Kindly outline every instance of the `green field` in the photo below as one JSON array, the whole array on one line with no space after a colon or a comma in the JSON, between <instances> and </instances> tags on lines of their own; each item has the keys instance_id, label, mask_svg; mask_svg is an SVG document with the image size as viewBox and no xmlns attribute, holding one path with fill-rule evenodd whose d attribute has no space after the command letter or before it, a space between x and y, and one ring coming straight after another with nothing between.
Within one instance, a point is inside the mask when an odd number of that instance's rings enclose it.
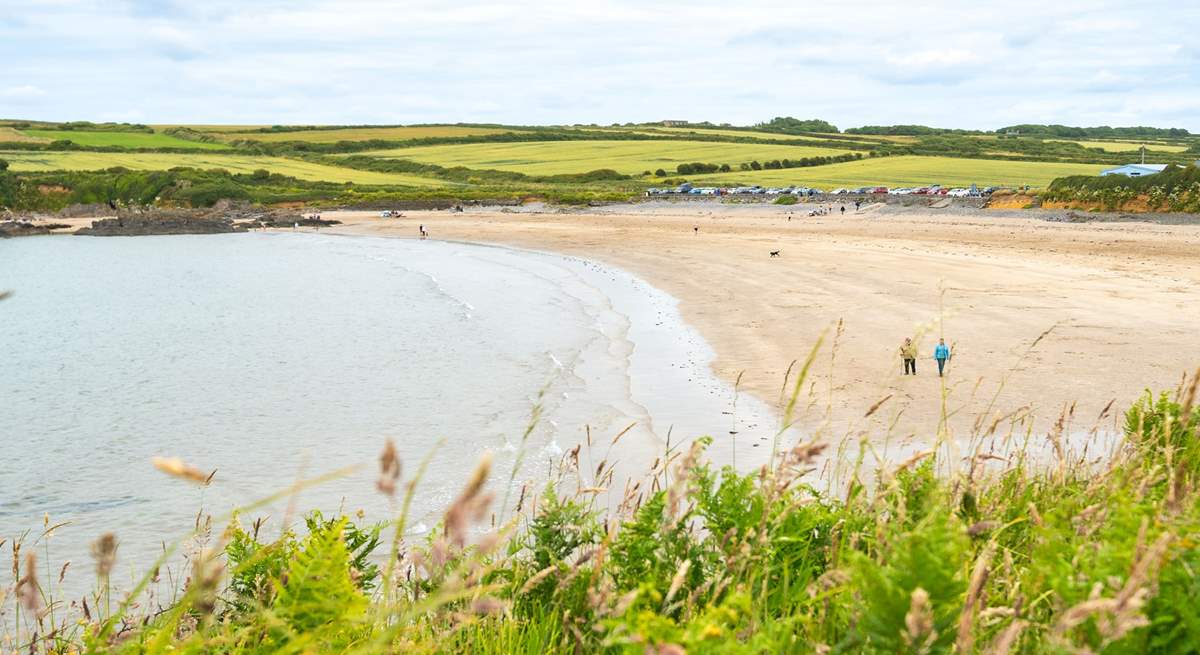
<instances>
[{"instance_id":1,"label":"green field","mask_svg":"<svg viewBox=\"0 0 1200 655\"><path fill-rule=\"evenodd\" d=\"M660 168L673 171L678 164L694 162L727 163L736 168L741 162L837 155L847 151L824 148L762 144L685 141L559 141L549 142L488 143L417 147L367 152L363 154L381 157L399 158L449 167L460 166L471 168L504 170L536 175L580 173L601 169L612 169L622 173L635 174Z\"/></svg>"},{"instance_id":2,"label":"green field","mask_svg":"<svg viewBox=\"0 0 1200 655\"><path fill-rule=\"evenodd\" d=\"M0 152L0 159L8 160L13 171L96 170L117 167L145 170L164 170L175 167L189 167L203 169L221 168L235 173L248 173L261 169L310 181L349 182L360 184L419 186L425 187L446 186L447 182L431 178L405 174L364 171L312 163L288 158L250 155L138 153L56 152L32 151Z\"/></svg>"},{"instance_id":3,"label":"green field","mask_svg":"<svg viewBox=\"0 0 1200 655\"><path fill-rule=\"evenodd\" d=\"M1025 162L937 157L896 156L879 158L815 167L712 174L687 177L691 183L708 185L729 184L754 184L769 186L806 185L829 190L839 187L859 187L871 185L898 187L938 184L945 186L968 186L973 183L982 186L1020 186L1045 187L1054 178L1072 175L1095 175L1108 166L1088 164Z\"/></svg>"},{"instance_id":4,"label":"green field","mask_svg":"<svg viewBox=\"0 0 1200 655\"><path fill-rule=\"evenodd\" d=\"M83 146L104 147L149 148L222 149L228 147L222 144L191 141L160 133L103 131L61 130L48 130L31 129L20 131L31 137L52 141L61 140L68 140Z\"/></svg>"},{"instance_id":5,"label":"green field","mask_svg":"<svg viewBox=\"0 0 1200 655\"><path fill-rule=\"evenodd\" d=\"M334 143L340 141L350 141L381 140L400 141L425 138L480 136L508 133L518 131L513 129L447 125L443 126L375 127L288 131L272 132L245 132L227 131L221 132L206 126L207 131L224 141L247 140L268 142L301 141L315 143Z\"/></svg>"},{"instance_id":6,"label":"green field","mask_svg":"<svg viewBox=\"0 0 1200 655\"><path fill-rule=\"evenodd\" d=\"M1055 141L1073 143L1089 148L1101 148L1108 152L1125 152L1138 151L1143 144L1142 142L1128 141L1095 141L1060 139L1047 139L1047 141ZM1188 146L1148 142L1144 144L1148 151L1154 151L1176 153L1187 151Z\"/></svg>"}]
</instances>

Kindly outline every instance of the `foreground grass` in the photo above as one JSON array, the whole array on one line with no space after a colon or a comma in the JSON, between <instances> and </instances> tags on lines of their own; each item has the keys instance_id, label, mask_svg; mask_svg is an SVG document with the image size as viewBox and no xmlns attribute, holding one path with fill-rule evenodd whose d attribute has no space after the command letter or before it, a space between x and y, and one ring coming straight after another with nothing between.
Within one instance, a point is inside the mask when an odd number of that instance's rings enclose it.
<instances>
[{"instance_id":1,"label":"foreground grass","mask_svg":"<svg viewBox=\"0 0 1200 655\"><path fill-rule=\"evenodd\" d=\"M661 168L672 173L679 164L694 162L728 164L735 169L743 162L789 159L845 154L848 150L805 146L672 140L609 141L603 140L578 141L493 143L429 146L365 152L364 155L399 158L449 167L460 166L476 169L492 169L518 172L533 175L549 175L609 169L626 174L636 174Z\"/></svg>"},{"instance_id":2,"label":"foreground grass","mask_svg":"<svg viewBox=\"0 0 1200 655\"><path fill-rule=\"evenodd\" d=\"M481 462L435 532L414 542L403 536L406 512L423 467L406 477L390 443L379 458L378 492L397 496L395 521L382 526L358 527L347 517L308 516L304 530L266 540L259 527L234 518L214 549L190 553L191 572L177 600L161 605L135 593L119 598L107 588L116 550L110 535L95 546L99 579L96 593L69 609L42 595L38 576L54 573L25 551L13 551L15 587L9 596L18 631L2 647L20 652L205 653L686 653L1194 653L1200 649L1200 519L1197 378L1192 378L1171 397L1148 396L1126 413L1124 447L1098 466L1073 457L1064 446L1067 416L1046 436L1056 457L1035 467L1022 453L977 449L950 458L924 452L903 463L868 472L860 462L827 493L810 485L812 466L824 456L821 444L802 444L778 454L771 465L745 476L705 464L702 439L686 452L667 451L644 482L621 485L607 462L593 470L578 448L564 455L557 476L542 488L520 487L493 512L488 459ZM999 419L978 429L980 438L1008 430L1008 444L1032 438ZM156 465L172 475L203 483L205 473L164 460ZM594 500L613 484L620 502L603 508ZM159 576L160 563L145 563L148 579Z\"/></svg>"},{"instance_id":3,"label":"foreground grass","mask_svg":"<svg viewBox=\"0 0 1200 655\"><path fill-rule=\"evenodd\" d=\"M345 168L281 157L253 155L167 153L137 153L26 151L0 151L0 158L8 161L12 171L102 170L114 167L121 167L137 170L166 170L176 167L188 167L202 169L224 169L233 173L251 173L259 169L304 180L373 185L404 185L418 187L445 187L450 184L443 180L400 173L386 173Z\"/></svg>"},{"instance_id":4,"label":"foreground grass","mask_svg":"<svg viewBox=\"0 0 1200 655\"><path fill-rule=\"evenodd\" d=\"M724 173L690 176L689 181L699 185L729 184L733 185L756 184L766 186L799 185L813 186L827 190L839 187L858 187L872 185L896 187L938 184L945 186L968 186L975 183L981 186L1044 187L1056 178L1074 175L1097 175L1106 165L992 160L925 156L893 156L808 168Z\"/></svg>"}]
</instances>

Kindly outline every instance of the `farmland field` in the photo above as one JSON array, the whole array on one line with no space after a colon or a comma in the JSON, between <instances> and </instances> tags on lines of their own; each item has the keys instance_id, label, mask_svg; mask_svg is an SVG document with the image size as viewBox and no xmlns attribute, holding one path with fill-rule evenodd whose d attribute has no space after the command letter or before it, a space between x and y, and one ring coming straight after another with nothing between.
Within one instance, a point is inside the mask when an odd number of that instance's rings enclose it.
<instances>
[{"instance_id":1,"label":"farmland field","mask_svg":"<svg viewBox=\"0 0 1200 655\"><path fill-rule=\"evenodd\" d=\"M83 146L107 147L112 146L131 148L177 148L200 149L220 149L228 147L220 144L191 141L160 133L100 131L66 130L49 130L29 129L21 131L28 136L52 141L59 140L68 140Z\"/></svg>"},{"instance_id":2,"label":"farmland field","mask_svg":"<svg viewBox=\"0 0 1200 655\"><path fill-rule=\"evenodd\" d=\"M982 186L1020 186L1045 187L1054 178L1072 175L1096 175L1107 166L1086 164L1008 161L934 157L898 156L878 158L816 167L712 174L687 177L694 184L757 184L766 186L807 185L829 190L838 187L858 187L878 184L891 187L916 186L933 184L967 186L973 183Z\"/></svg>"},{"instance_id":3,"label":"farmland field","mask_svg":"<svg viewBox=\"0 0 1200 655\"><path fill-rule=\"evenodd\" d=\"M50 141L47 139L31 136L11 127L0 126L0 143L7 142L17 142L40 143Z\"/></svg>"},{"instance_id":4,"label":"farmland field","mask_svg":"<svg viewBox=\"0 0 1200 655\"><path fill-rule=\"evenodd\" d=\"M817 137L756 131L712 128L670 127L641 127L637 128L627 128L621 131L632 131L639 134L677 136L685 136L691 134L763 139L810 141L821 141L822 139Z\"/></svg>"},{"instance_id":5,"label":"farmland field","mask_svg":"<svg viewBox=\"0 0 1200 655\"><path fill-rule=\"evenodd\" d=\"M116 166L144 170L163 170L175 167L190 167L204 169L220 168L236 173L247 173L261 169L310 181L349 182L361 184L422 186L427 187L448 185L445 181L413 175L364 171L312 163L288 158L251 155L140 153L54 152L34 151L0 152L0 159L8 160L13 171L92 170L100 170Z\"/></svg>"},{"instance_id":6,"label":"farmland field","mask_svg":"<svg viewBox=\"0 0 1200 655\"><path fill-rule=\"evenodd\" d=\"M478 136L500 134L520 131L516 129L446 125L444 126L420 126L374 127L268 132L248 132L244 133L232 131L219 132L210 128L205 129L214 136L227 142L238 140L250 140L266 142L301 141L315 143L334 143L340 141L361 141L375 139L397 141L425 138Z\"/></svg>"},{"instance_id":7,"label":"farmland field","mask_svg":"<svg viewBox=\"0 0 1200 655\"><path fill-rule=\"evenodd\" d=\"M1125 152L1138 151L1142 145L1142 142L1128 141L1095 141L1060 139L1046 139L1050 141L1058 141L1078 144L1088 148L1100 148L1109 152ZM1144 144L1148 151L1156 151L1174 153L1184 152L1189 147L1184 145L1176 145L1148 142Z\"/></svg>"},{"instance_id":8,"label":"farmland field","mask_svg":"<svg viewBox=\"0 0 1200 655\"><path fill-rule=\"evenodd\" d=\"M560 141L546 142L492 143L432 146L373 151L364 154L380 157L398 158L450 167L456 166L513 171L536 175L580 173L601 169L612 169L622 173L635 174L659 168L673 171L678 164L691 162L726 163L736 168L740 163L755 160L792 159L843 154L847 151L825 148L764 144L682 141Z\"/></svg>"}]
</instances>

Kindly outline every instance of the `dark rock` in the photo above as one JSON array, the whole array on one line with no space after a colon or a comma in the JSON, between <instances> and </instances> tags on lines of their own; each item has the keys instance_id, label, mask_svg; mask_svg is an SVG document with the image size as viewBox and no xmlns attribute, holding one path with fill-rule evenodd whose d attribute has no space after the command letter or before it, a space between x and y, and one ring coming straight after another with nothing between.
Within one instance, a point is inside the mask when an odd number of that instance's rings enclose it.
<instances>
[{"instance_id":1,"label":"dark rock","mask_svg":"<svg viewBox=\"0 0 1200 655\"><path fill-rule=\"evenodd\" d=\"M76 231L76 235L107 236L179 235L186 234L214 234L238 232L244 232L247 228L226 217L201 215L185 210L164 210L133 214L122 214L117 217L93 221L91 227L86 227Z\"/></svg>"}]
</instances>

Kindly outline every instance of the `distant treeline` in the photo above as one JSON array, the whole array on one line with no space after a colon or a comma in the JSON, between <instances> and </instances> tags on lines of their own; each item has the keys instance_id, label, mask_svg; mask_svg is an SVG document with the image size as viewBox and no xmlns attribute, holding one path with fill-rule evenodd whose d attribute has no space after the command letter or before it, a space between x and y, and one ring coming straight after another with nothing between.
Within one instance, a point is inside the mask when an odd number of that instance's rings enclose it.
<instances>
[{"instance_id":1,"label":"distant treeline","mask_svg":"<svg viewBox=\"0 0 1200 655\"><path fill-rule=\"evenodd\" d=\"M1191 135L1188 130L1180 128L1126 127L1075 127L1059 125L1022 124L999 128L993 131L960 129L939 128L920 125L894 125L888 126L872 125L845 129L846 134L896 136L969 135L983 135L992 134L1005 135L1011 133L1027 136L1061 138L1185 138Z\"/></svg>"},{"instance_id":2,"label":"distant treeline","mask_svg":"<svg viewBox=\"0 0 1200 655\"><path fill-rule=\"evenodd\" d=\"M114 123L110 122L96 123L85 121L58 122L24 121L0 121L0 126L9 127L20 130L28 129L72 131L86 131L155 133L152 127L138 123Z\"/></svg>"},{"instance_id":3,"label":"distant treeline","mask_svg":"<svg viewBox=\"0 0 1200 655\"><path fill-rule=\"evenodd\" d=\"M1134 127L1111 127L1107 126L1091 127L1076 127L1057 125L1021 124L998 129L997 133L1017 132L1021 135L1078 138L1181 138L1192 136L1188 130L1181 128L1159 128L1142 126Z\"/></svg>"},{"instance_id":4,"label":"distant treeline","mask_svg":"<svg viewBox=\"0 0 1200 655\"><path fill-rule=\"evenodd\" d=\"M980 135L987 133L980 130L969 130L936 128L920 125L894 125L888 126L868 125L855 128L849 128L844 131L848 134L894 136L923 136L949 134Z\"/></svg>"},{"instance_id":5,"label":"distant treeline","mask_svg":"<svg viewBox=\"0 0 1200 655\"><path fill-rule=\"evenodd\" d=\"M768 121L758 124L754 127L765 131L789 134L822 133L839 133L839 129L831 123L821 119L798 119L791 117L776 117Z\"/></svg>"}]
</instances>

